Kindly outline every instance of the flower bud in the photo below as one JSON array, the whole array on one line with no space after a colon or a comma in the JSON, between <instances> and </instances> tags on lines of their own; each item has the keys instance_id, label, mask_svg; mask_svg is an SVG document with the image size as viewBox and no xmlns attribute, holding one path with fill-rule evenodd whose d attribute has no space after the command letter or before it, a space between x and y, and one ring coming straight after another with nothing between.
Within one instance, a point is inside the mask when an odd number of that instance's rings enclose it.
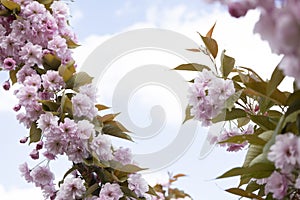
<instances>
[{"instance_id":1,"label":"flower bud","mask_svg":"<svg viewBox=\"0 0 300 200\"><path fill-rule=\"evenodd\" d=\"M8 80L4 82L3 85L3 89L8 91L10 88L10 82Z\"/></svg>"},{"instance_id":2,"label":"flower bud","mask_svg":"<svg viewBox=\"0 0 300 200\"><path fill-rule=\"evenodd\" d=\"M20 139L20 143L26 143L28 141L28 137L23 137L25 138Z\"/></svg>"},{"instance_id":3,"label":"flower bud","mask_svg":"<svg viewBox=\"0 0 300 200\"><path fill-rule=\"evenodd\" d=\"M39 153L36 149L32 149L34 150L30 153L30 157L35 160L39 159Z\"/></svg>"},{"instance_id":4,"label":"flower bud","mask_svg":"<svg viewBox=\"0 0 300 200\"><path fill-rule=\"evenodd\" d=\"M16 113L17 112L21 109L21 105L19 104L18 104L14 106L13 109Z\"/></svg>"},{"instance_id":5,"label":"flower bud","mask_svg":"<svg viewBox=\"0 0 300 200\"><path fill-rule=\"evenodd\" d=\"M43 148L43 141L39 141L36 146L36 150L39 150Z\"/></svg>"}]
</instances>

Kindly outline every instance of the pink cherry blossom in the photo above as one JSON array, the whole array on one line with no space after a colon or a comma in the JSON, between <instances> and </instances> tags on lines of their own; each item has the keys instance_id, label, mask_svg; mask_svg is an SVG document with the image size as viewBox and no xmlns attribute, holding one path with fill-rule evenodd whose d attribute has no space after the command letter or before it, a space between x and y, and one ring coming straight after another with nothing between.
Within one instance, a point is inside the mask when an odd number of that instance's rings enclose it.
<instances>
[{"instance_id":1,"label":"pink cherry blossom","mask_svg":"<svg viewBox=\"0 0 300 200\"><path fill-rule=\"evenodd\" d=\"M105 135L99 134L97 137L93 138L92 143L91 141L90 147L96 154L99 158L101 160L108 161L112 159L113 157L111 147L111 141L109 137Z\"/></svg>"},{"instance_id":2,"label":"pink cherry blossom","mask_svg":"<svg viewBox=\"0 0 300 200\"><path fill-rule=\"evenodd\" d=\"M84 193L86 190L84 186L84 182L81 178L77 178L71 177L73 178L66 178L61 186L59 191L58 191L56 199L59 200L67 200L65 199L74 200L80 198L84 195Z\"/></svg>"},{"instance_id":3,"label":"pink cherry blossom","mask_svg":"<svg viewBox=\"0 0 300 200\"><path fill-rule=\"evenodd\" d=\"M283 175L275 171L274 171L270 177L268 179L265 188L265 194L272 193L273 198L278 199L283 199L287 193L288 186L288 182L287 178Z\"/></svg>"},{"instance_id":4,"label":"pink cherry blossom","mask_svg":"<svg viewBox=\"0 0 300 200\"><path fill-rule=\"evenodd\" d=\"M27 182L33 182L33 178L30 173L31 171L29 168L27 163L26 162L22 164L19 166L20 173L21 171L21 176L23 176Z\"/></svg>"},{"instance_id":5,"label":"pink cherry blossom","mask_svg":"<svg viewBox=\"0 0 300 200\"><path fill-rule=\"evenodd\" d=\"M20 53L19 51L20 58L25 64L25 66L34 66L35 64L40 65L41 65L42 61L42 55L43 57L42 51L42 47L39 45L35 45L30 42L27 43L27 44L22 47Z\"/></svg>"},{"instance_id":6,"label":"pink cherry blossom","mask_svg":"<svg viewBox=\"0 0 300 200\"><path fill-rule=\"evenodd\" d=\"M115 151L114 154L114 159L119 162L123 164L123 165L132 164L133 160L133 156L130 149L129 148L125 148L121 147Z\"/></svg>"},{"instance_id":7,"label":"pink cherry blossom","mask_svg":"<svg viewBox=\"0 0 300 200\"><path fill-rule=\"evenodd\" d=\"M268 154L268 159L276 164L275 165L275 166L285 172L290 172L294 167L297 163L300 164L300 160L299 158L300 154L299 149L300 151L300 142L298 137L292 133L286 133L281 135L277 135L276 138L275 144L274 144L270 147L270 151Z\"/></svg>"},{"instance_id":8,"label":"pink cherry blossom","mask_svg":"<svg viewBox=\"0 0 300 200\"><path fill-rule=\"evenodd\" d=\"M8 70L14 70L16 67L16 62L13 58L9 57L7 58L5 58L3 62L3 69Z\"/></svg>"},{"instance_id":9,"label":"pink cherry blossom","mask_svg":"<svg viewBox=\"0 0 300 200\"><path fill-rule=\"evenodd\" d=\"M56 91L60 89L65 86L65 83L63 79L59 74L57 71L50 70L45 74L44 74L41 76L42 80L42 84L45 90Z\"/></svg>"},{"instance_id":10,"label":"pink cherry blossom","mask_svg":"<svg viewBox=\"0 0 300 200\"><path fill-rule=\"evenodd\" d=\"M123 192L121 190L119 185L114 183L113 184L109 183L106 183L101 189L99 196L99 200L119 200L122 196L123 198Z\"/></svg>"},{"instance_id":11,"label":"pink cherry blossom","mask_svg":"<svg viewBox=\"0 0 300 200\"><path fill-rule=\"evenodd\" d=\"M142 178L141 174L130 174L128 180L128 188L135 192L138 197L143 197L145 194L149 189L149 187L146 181Z\"/></svg>"},{"instance_id":12,"label":"pink cherry blossom","mask_svg":"<svg viewBox=\"0 0 300 200\"><path fill-rule=\"evenodd\" d=\"M52 184L52 183L54 179L54 174L50 171L49 167L45 166L38 166L32 170L31 173L30 173L33 179L33 181L36 185L38 187L44 186Z\"/></svg>"}]
</instances>

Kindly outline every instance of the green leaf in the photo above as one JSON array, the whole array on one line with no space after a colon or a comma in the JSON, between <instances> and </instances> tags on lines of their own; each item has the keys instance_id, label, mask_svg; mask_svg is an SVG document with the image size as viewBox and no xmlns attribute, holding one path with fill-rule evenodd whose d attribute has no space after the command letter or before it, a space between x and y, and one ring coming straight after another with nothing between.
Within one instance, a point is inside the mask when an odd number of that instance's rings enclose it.
<instances>
[{"instance_id":1,"label":"green leaf","mask_svg":"<svg viewBox=\"0 0 300 200\"><path fill-rule=\"evenodd\" d=\"M73 106L71 101L68 97L67 95L63 95L62 97L61 104L61 109L63 113L67 113L71 115L73 115Z\"/></svg>"},{"instance_id":2,"label":"green leaf","mask_svg":"<svg viewBox=\"0 0 300 200\"><path fill-rule=\"evenodd\" d=\"M275 102L276 104L281 105L286 105L287 98L286 94L277 89L275 89L273 93L271 95L267 95L267 83L265 82L259 82L251 81L253 82L248 82L244 83L248 89L244 91L251 90L253 94L258 96L262 96Z\"/></svg>"},{"instance_id":3,"label":"green leaf","mask_svg":"<svg viewBox=\"0 0 300 200\"><path fill-rule=\"evenodd\" d=\"M68 48L73 49L79 47L80 45L74 42L71 38L67 37L63 37L66 39L66 43L68 47Z\"/></svg>"},{"instance_id":4,"label":"green leaf","mask_svg":"<svg viewBox=\"0 0 300 200\"><path fill-rule=\"evenodd\" d=\"M247 113L243 110L238 108L233 108L231 111L223 109L222 113L221 113L214 118L212 120L213 123L215 123L223 121L227 121L236 119L244 117L247 117Z\"/></svg>"},{"instance_id":5,"label":"green leaf","mask_svg":"<svg viewBox=\"0 0 300 200\"><path fill-rule=\"evenodd\" d=\"M146 193L154 196L158 196L155 191L154 188L149 185L148 184L149 188L149 189Z\"/></svg>"},{"instance_id":6,"label":"green leaf","mask_svg":"<svg viewBox=\"0 0 300 200\"><path fill-rule=\"evenodd\" d=\"M210 68L208 66L200 64L194 63L190 63L186 64L182 64L178 66L175 68L173 69L176 70L181 70L196 71L200 71L200 72L204 69L210 70Z\"/></svg>"},{"instance_id":7,"label":"green leaf","mask_svg":"<svg viewBox=\"0 0 300 200\"><path fill-rule=\"evenodd\" d=\"M73 76L73 75L76 71L74 65L74 61L70 61L69 63L65 65L61 65L58 69L59 73L59 75L63 77L63 80L67 83Z\"/></svg>"},{"instance_id":8,"label":"green leaf","mask_svg":"<svg viewBox=\"0 0 300 200\"><path fill-rule=\"evenodd\" d=\"M138 199L138 196L131 190L127 187L125 186L120 186L120 187L122 191L126 197L131 197L137 199Z\"/></svg>"},{"instance_id":9,"label":"green leaf","mask_svg":"<svg viewBox=\"0 0 300 200\"><path fill-rule=\"evenodd\" d=\"M45 70L56 70L54 71L58 70L58 69L61 64L61 59L56 56L52 54L48 53L49 54L45 54L42 59L42 63L44 67Z\"/></svg>"},{"instance_id":10,"label":"green leaf","mask_svg":"<svg viewBox=\"0 0 300 200\"><path fill-rule=\"evenodd\" d=\"M233 136L226 140L220 142L218 142L222 144L223 143L228 143L241 144L246 141L247 141L251 144L257 145L261 145L261 146L265 145L266 141L262 139L255 135L235 135L237 136Z\"/></svg>"},{"instance_id":11,"label":"green leaf","mask_svg":"<svg viewBox=\"0 0 300 200\"><path fill-rule=\"evenodd\" d=\"M145 170L145 168L141 168L135 165L131 164L123 165L117 162L111 161L110 162L110 167L116 170L123 172L128 173L130 174L139 172Z\"/></svg>"},{"instance_id":12,"label":"green leaf","mask_svg":"<svg viewBox=\"0 0 300 200\"><path fill-rule=\"evenodd\" d=\"M269 152L271 146L275 143L276 137L281 131L285 121L285 117L283 116L282 116L279 121L276 127L276 128L272 134L271 138L268 141L264 147L263 152L265 154L265 158Z\"/></svg>"},{"instance_id":13,"label":"green leaf","mask_svg":"<svg viewBox=\"0 0 300 200\"><path fill-rule=\"evenodd\" d=\"M260 154L253 159L249 164L249 166L252 166L258 163L271 163L268 159L266 154L262 153Z\"/></svg>"},{"instance_id":14,"label":"green leaf","mask_svg":"<svg viewBox=\"0 0 300 200\"><path fill-rule=\"evenodd\" d=\"M9 73L10 79L12 83L13 84L17 83L17 75L16 77L17 72L21 69L19 68L18 68L14 70L10 70Z\"/></svg>"},{"instance_id":15,"label":"green leaf","mask_svg":"<svg viewBox=\"0 0 300 200\"><path fill-rule=\"evenodd\" d=\"M246 125L250 122L250 119L248 117L245 117L237 119L238 124L238 128L239 128Z\"/></svg>"},{"instance_id":16,"label":"green leaf","mask_svg":"<svg viewBox=\"0 0 300 200\"><path fill-rule=\"evenodd\" d=\"M80 87L87 84L91 84L93 79L94 78L90 76L85 72L79 72L75 74L67 83L67 87L72 89L78 92Z\"/></svg>"},{"instance_id":17,"label":"green leaf","mask_svg":"<svg viewBox=\"0 0 300 200\"><path fill-rule=\"evenodd\" d=\"M20 5L17 3L13 1L9 0L1 0L1 4L8 9L12 11L17 11L18 13L21 9Z\"/></svg>"},{"instance_id":18,"label":"green leaf","mask_svg":"<svg viewBox=\"0 0 300 200\"><path fill-rule=\"evenodd\" d=\"M58 186L60 187L60 185L64 183L65 178L75 170L77 169L77 165L73 165L72 168L69 169L64 175L62 180L58 182Z\"/></svg>"},{"instance_id":19,"label":"green leaf","mask_svg":"<svg viewBox=\"0 0 300 200\"><path fill-rule=\"evenodd\" d=\"M186 49L187 51L196 52L201 52L201 50L199 49Z\"/></svg>"},{"instance_id":20,"label":"green leaf","mask_svg":"<svg viewBox=\"0 0 300 200\"><path fill-rule=\"evenodd\" d=\"M189 104L186 108L185 113L185 118L183 122L183 124L187 121L191 119L193 119L194 116L191 115L191 110L192 106L190 105Z\"/></svg>"},{"instance_id":21,"label":"green leaf","mask_svg":"<svg viewBox=\"0 0 300 200\"><path fill-rule=\"evenodd\" d=\"M248 167L252 160L256 157L263 152L263 147L260 145L250 145L250 146L247 152L244 163L243 162L243 167Z\"/></svg>"},{"instance_id":22,"label":"green leaf","mask_svg":"<svg viewBox=\"0 0 300 200\"><path fill-rule=\"evenodd\" d=\"M298 132L298 136L300 133L300 114L298 114L297 117L296 124Z\"/></svg>"},{"instance_id":23,"label":"green leaf","mask_svg":"<svg viewBox=\"0 0 300 200\"><path fill-rule=\"evenodd\" d=\"M226 190L224 190L232 194L238 195L238 196L250 198L252 199L263 200L263 198L257 195L250 192L248 192L239 188L231 188Z\"/></svg>"},{"instance_id":24,"label":"green leaf","mask_svg":"<svg viewBox=\"0 0 300 200\"><path fill-rule=\"evenodd\" d=\"M206 47L210 53L213 57L214 58L216 58L218 51L218 45L216 41L212 38L208 37L205 37L200 34L199 34L201 37Z\"/></svg>"},{"instance_id":25,"label":"green leaf","mask_svg":"<svg viewBox=\"0 0 300 200\"><path fill-rule=\"evenodd\" d=\"M271 121L269 117L262 115L250 115L251 120L265 130L274 130L276 128L276 124L275 124Z\"/></svg>"},{"instance_id":26,"label":"green leaf","mask_svg":"<svg viewBox=\"0 0 300 200\"><path fill-rule=\"evenodd\" d=\"M238 101L240 97L243 92L243 90L240 90L238 91L229 97L225 102L225 108L227 108L230 112L231 110L234 106L234 104Z\"/></svg>"},{"instance_id":27,"label":"green leaf","mask_svg":"<svg viewBox=\"0 0 300 200\"><path fill-rule=\"evenodd\" d=\"M254 181L252 181L247 185L246 190L248 192L252 192L256 191L261 188L261 185L258 184Z\"/></svg>"},{"instance_id":28,"label":"green leaf","mask_svg":"<svg viewBox=\"0 0 300 200\"><path fill-rule=\"evenodd\" d=\"M0 16L9 16L10 14L9 10L5 9L1 10L0 11Z\"/></svg>"},{"instance_id":29,"label":"green leaf","mask_svg":"<svg viewBox=\"0 0 300 200\"><path fill-rule=\"evenodd\" d=\"M300 97L300 90L295 91L294 93L290 94L287 100L287 105L291 105L298 101L299 101Z\"/></svg>"},{"instance_id":30,"label":"green leaf","mask_svg":"<svg viewBox=\"0 0 300 200\"><path fill-rule=\"evenodd\" d=\"M285 76L282 70L278 68L280 67L278 65L274 70L271 77L270 81L268 82L267 89L267 96L270 96L275 90L282 81L283 80Z\"/></svg>"},{"instance_id":31,"label":"green leaf","mask_svg":"<svg viewBox=\"0 0 300 200\"><path fill-rule=\"evenodd\" d=\"M111 108L104 105L100 104L96 104L95 106L98 110L99 111L105 110Z\"/></svg>"},{"instance_id":32,"label":"green leaf","mask_svg":"<svg viewBox=\"0 0 300 200\"><path fill-rule=\"evenodd\" d=\"M224 78L228 78L227 77L230 73L234 67L235 61L235 59L231 57L226 55L224 50L221 55L221 68L222 74Z\"/></svg>"},{"instance_id":33,"label":"green leaf","mask_svg":"<svg viewBox=\"0 0 300 200\"><path fill-rule=\"evenodd\" d=\"M128 132L126 131L125 131L120 127L117 125L115 121L110 121L112 122L107 122L105 123L103 129L102 127L102 132L105 134L109 135L123 139L130 140L128 141L133 141L131 137L127 134L123 132Z\"/></svg>"},{"instance_id":34,"label":"green leaf","mask_svg":"<svg viewBox=\"0 0 300 200\"><path fill-rule=\"evenodd\" d=\"M99 183L96 183L91 186L87 188L89 189L87 189L84 196L87 197L90 195L92 195L96 190L100 188Z\"/></svg>"},{"instance_id":35,"label":"green leaf","mask_svg":"<svg viewBox=\"0 0 300 200\"><path fill-rule=\"evenodd\" d=\"M206 36L207 37L211 38L216 24L216 21L214 24L207 33Z\"/></svg>"},{"instance_id":36,"label":"green leaf","mask_svg":"<svg viewBox=\"0 0 300 200\"><path fill-rule=\"evenodd\" d=\"M29 135L30 140L29 144L31 144L31 143L40 141L42 133L41 129L37 128L37 126L36 122L33 122L30 129L30 137Z\"/></svg>"},{"instance_id":37,"label":"green leaf","mask_svg":"<svg viewBox=\"0 0 300 200\"><path fill-rule=\"evenodd\" d=\"M46 5L50 4L54 1L52 0L38 0L39 3Z\"/></svg>"},{"instance_id":38,"label":"green leaf","mask_svg":"<svg viewBox=\"0 0 300 200\"><path fill-rule=\"evenodd\" d=\"M290 104L285 114L285 116L288 116L293 113L300 110L300 103L299 99Z\"/></svg>"},{"instance_id":39,"label":"green leaf","mask_svg":"<svg viewBox=\"0 0 300 200\"><path fill-rule=\"evenodd\" d=\"M253 178L260 178L269 177L271 174L275 169L274 165L271 163L257 163L253 165L248 167L240 167L234 168L226 172L222 175L216 178L219 178L217 179L224 178L232 177L237 176L250 174Z\"/></svg>"},{"instance_id":40,"label":"green leaf","mask_svg":"<svg viewBox=\"0 0 300 200\"><path fill-rule=\"evenodd\" d=\"M60 106L61 105L50 100L39 100L39 103L42 103L42 106L43 110L47 112L48 111L56 112L59 108Z\"/></svg>"},{"instance_id":41,"label":"green leaf","mask_svg":"<svg viewBox=\"0 0 300 200\"><path fill-rule=\"evenodd\" d=\"M109 121L113 121L120 113L117 113L113 114L109 114L102 116L97 116L97 120L102 123L109 122Z\"/></svg>"}]
</instances>

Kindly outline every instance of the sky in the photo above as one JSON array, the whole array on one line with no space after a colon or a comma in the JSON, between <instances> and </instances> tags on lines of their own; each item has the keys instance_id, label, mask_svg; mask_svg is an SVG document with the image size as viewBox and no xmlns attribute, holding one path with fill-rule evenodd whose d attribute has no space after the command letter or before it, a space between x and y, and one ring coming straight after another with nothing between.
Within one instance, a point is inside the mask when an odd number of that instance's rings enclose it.
<instances>
[{"instance_id":1,"label":"sky","mask_svg":"<svg viewBox=\"0 0 300 200\"><path fill-rule=\"evenodd\" d=\"M218 5L208 5L200 0L187 0L183 1L175 0L170 1L156 0L122 0L108 1L90 0L80 1L71 2L67 1L71 7L71 25L78 36L81 46L75 51L74 56L79 66L83 63L85 59L97 46L119 34L143 28L158 28L175 31L183 35L201 45L201 41L197 32L205 34L213 24L217 22L214 35L219 43L220 49L226 49L227 54L236 58L237 65L251 67L256 70L265 78L269 77L272 70L280 60L280 56L272 55L267 43L260 40L259 36L252 33L253 27L258 18L258 13L252 11L244 18L238 20L231 18L223 8ZM198 126L197 133L189 147L182 156L161 170L153 172L149 171L144 174L145 178L152 184L156 182L164 182L169 172L186 174L187 176L178 181L175 186L184 190L196 199L238 199L238 197L224 192L224 189L237 186L237 179L214 180L217 176L229 169L241 165L245 152L229 153L220 148L216 148L206 157L199 160L199 155L207 134L207 129ZM41 199L40 191L24 181L19 174L18 165L28 160L32 167L37 163L31 162L28 156L30 149L27 145L18 144L19 139L26 135L27 131L15 120L15 114L11 109L17 102L11 91L5 92L1 87L0 92L1 97L0 106L0 122L2 137L0 141L0 156L2 161L0 167L0 198L4 200L26 199L35 200ZM146 87L142 92L134 94L133 99L128 109L133 109L131 116L136 123L144 125L151 123L150 112L151 107L157 104L161 105L166 111L168 120L164 129L160 134L147 140L141 140L137 137L137 142L130 144L116 140L115 143L131 147L134 153L141 152L151 152L163 147L174 138L181 124L183 115L176 99L165 88L154 87ZM127 70L132 66L142 65L153 62L157 64L161 63L171 67L181 64L182 60L173 57L162 53L152 52L141 52L141 54L136 54L120 59L114 63L113 67L123 66ZM64 170L70 166L63 157L59 162L50 166L56 171L57 181L63 174ZM112 84L100 92L98 101L111 106L112 102L110 97ZM4 73L0 73L0 81L4 82L8 76Z\"/></svg>"}]
</instances>

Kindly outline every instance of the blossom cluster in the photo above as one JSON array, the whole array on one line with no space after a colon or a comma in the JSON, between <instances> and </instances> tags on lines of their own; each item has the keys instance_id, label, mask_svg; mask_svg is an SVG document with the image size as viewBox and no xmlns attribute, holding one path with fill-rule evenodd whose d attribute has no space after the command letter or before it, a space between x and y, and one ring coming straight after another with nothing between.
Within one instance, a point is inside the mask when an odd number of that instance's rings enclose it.
<instances>
[{"instance_id":1,"label":"blossom cluster","mask_svg":"<svg viewBox=\"0 0 300 200\"><path fill-rule=\"evenodd\" d=\"M275 199L282 199L290 193L290 199L294 194L296 189L300 189L300 175L299 171L300 167L300 138L292 133L288 132L288 133L277 135L276 138L275 144L272 145L268 154L268 159L273 162L274 162L275 166L278 171L274 171L270 176L263 181L266 183L265 190L265 194L271 193Z\"/></svg>"},{"instance_id":2,"label":"blossom cluster","mask_svg":"<svg viewBox=\"0 0 300 200\"><path fill-rule=\"evenodd\" d=\"M45 6L37 1L29 0L17 0L14 2L19 3L21 9L17 18L2 16L0 18L1 23L0 26L0 36L1 40L0 49L0 58L1 68L5 70L11 70L15 69L19 66L23 66L23 73L30 71L30 67L42 64L42 59L45 54L55 54L61 59L63 63L68 63L72 58L70 49L68 49L67 41L70 40L76 41L76 37L70 28L68 24L69 11L65 3L59 1L55 1L50 5L51 12L45 8ZM1 4L1 10L6 8ZM22 82L25 80L21 79L18 81Z\"/></svg>"},{"instance_id":3,"label":"blossom cluster","mask_svg":"<svg viewBox=\"0 0 300 200\"><path fill-rule=\"evenodd\" d=\"M130 149L121 147L116 150L112 144L109 130L104 131L106 123L120 135L124 134L116 122L112 119L104 121L98 113L99 109L96 105L96 88L92 86L90 76L83 72L77 73L70 48L76 47L76 37L68 24L69 11L67 6L64 2L58 1L40 3L34 0L17 0L1 3L0 10L7 12L4 16L0 16L0 69L10 72L10 79L3 84L4 90L9 90L12 83L17 87L14 92L19 101L13 110L17 112L17 120L30 130L30 134L19 141L23 143L36 143L29 156L34 160L40 159L42 154L45 160L30 169L26 162L20 166L20 170L26 181L34 184L42 189L45 199L65 200L70 199L98 199L143 198L147 196L151 199L152 195L146 194L150 189L146 181L137 172L141 169L134 165ZM57 187L54 174L50 168L50 163L64 154L72 162L72 167ZM95 187L94 191L87 193L91 187ZM79 83L76 82L77 76L81 76ZM128 166L123 172L121 166ZM130 194L124 193L130 190ZM107 178L108 173L111 177Z\"/></svg>"},{"instance_id":4,"label":"blossom cluster","mask_svg":"<svg viewBox=\"0 0 300 200\"><path fill-rule=\"evenodd\" d=\"M205 69L201 72L200 71L198 75L195 79L194 82L189 89L189 103L192 107L191 112L195 119L201 121L203 126L207 126L211 125L211 120L219 114L221 110L225 107L225 102L231 95L235 93L233 82L230 80L225 80L216 76L212 71Z\"/></svg>"},{"instance_id":5,"label":"blossom cluster","mask_svg":"<svg viewBox=\"0 0 300 200\"><path fill-rule=\"evenodd\" d=\"M235 136L240 136L252 134L254 133L254 130L252 125L248 125L247 129L241 131L239 128L235 127L228 130L225 129L219 136L212 137L210 140L211 143L220 143L218 144L222 147L227 147L227 149L226 150L230 152L236 152L243 149L245 147L249 144L247 141L242 141L244 142L240 143L223 142Z\"/></svg>"}]
</instances>

